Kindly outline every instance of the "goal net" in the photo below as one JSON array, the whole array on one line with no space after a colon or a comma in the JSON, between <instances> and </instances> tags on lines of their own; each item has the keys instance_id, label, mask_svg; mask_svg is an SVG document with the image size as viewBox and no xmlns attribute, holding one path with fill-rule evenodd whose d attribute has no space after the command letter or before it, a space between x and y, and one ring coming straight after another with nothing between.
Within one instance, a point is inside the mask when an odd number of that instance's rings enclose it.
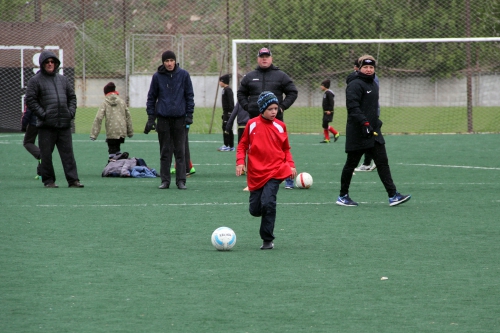
<instances>
[{"instance_id":1,"label":"goal net","mask_svg":"<svg viewBox=\"0 0 500 333\"><path fill-rule=\"evenodd\" d=\"M500 38L449 38L443 39L327 40L232 40L232 84L235 91L243 75L256 67L257 52L262 47L269 47L273 54L273 63L289 75L297 86L299 93L297 100L285 114L284 119L290 132L301 133L320 133L322 129L322 92L319 86L324 79L331 79L331 89L335 95L335 114L332 126L344 132L347 114L345 104L346 77L353 71L354 60L364 54L371 54L377 61L376 73L380 81L380 105L384 133L449 133L500 132L500 94L496 91L500 85L500 59L497 55L500 47Z\"/></svg>"}]
</instances>

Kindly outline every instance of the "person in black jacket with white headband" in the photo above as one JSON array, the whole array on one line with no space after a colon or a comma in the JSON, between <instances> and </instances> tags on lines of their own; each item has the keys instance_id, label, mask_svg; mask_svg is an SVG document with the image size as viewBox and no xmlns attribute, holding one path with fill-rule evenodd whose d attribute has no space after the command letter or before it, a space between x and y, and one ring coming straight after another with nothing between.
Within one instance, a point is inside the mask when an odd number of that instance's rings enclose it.
<instances>
[{"instance_id":1,"label":"person in black jacket with white headband","mask_svg":"<svg viewBox=\"0 0 500 333\"><path fill-rule=\"evenodd\" d=\"M347 159L343 168L341 178L341 187L339 196L336 202L337 205L346 206L357 206L358 204L349 197L349 189L354 170L358 164L363 154L368 153L372 156L377 166L377 172L389 196L389 206L395 206L410 200L411 195L403 195L398 192L392 178L385 146L385 142L381 130L382 123L379 118L378 113L379 90L378 85L374 82L376 62L372 56L366 55L359 58L359 71L354 79L350 81L346 89L346 103L348 115L346 129L346 143L345 150L347 154Z\"/></svg>"}]
</instances>

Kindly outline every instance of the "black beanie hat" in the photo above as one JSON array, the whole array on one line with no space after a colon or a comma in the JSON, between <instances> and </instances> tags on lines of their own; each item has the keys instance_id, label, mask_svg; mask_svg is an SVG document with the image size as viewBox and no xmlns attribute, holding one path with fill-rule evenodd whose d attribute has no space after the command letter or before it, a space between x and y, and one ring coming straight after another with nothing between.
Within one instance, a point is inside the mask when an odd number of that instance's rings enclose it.
<instances>
[{"instance_id":1,"label":"black beanie hat","mask_svg":"<svg viewBox=\"0 0 500 333\"><path fill-rule=\"evenodd\" d=\"M105 85L103 91L104 89L104 95L106 95L111 92L114 92L116 88L115 84L113 82L109 82L109 83Z\"/></svg>"},{"instance_id":2,"label":"black beanie hat","mask_svg":"<svg viewBox=\"0 0 500 333\"><path fill-rule=\"evenodd\" d=\"M162 62L164 62L168 59L174 59L174 61L176 61L176 57L174 52L169 50L165 51L162 55Z\"/></svg>"},{"instance_id":3,"label":"black beanie hat","mask_svg":"<svg viewBox=\"0 0 500 333\"><path fill-rule=\"evenodd\" d=\"M219 81L223 82L225 84L229 84L230 80L230 75L228 74L224 74L226 75L222 75L219 79Z\"/></svg>"},{"instance_id":4,"label":"black beanie hat","mask_svg":"<svg viewBox=\"0 0 500 333\"><path fill-rule=\"evenodd\" d=\"M326 80L322 81L321 85L328 89L329 87L330 89L330 80L328 79L324 79Z\"/></svg>"}]
</instances>

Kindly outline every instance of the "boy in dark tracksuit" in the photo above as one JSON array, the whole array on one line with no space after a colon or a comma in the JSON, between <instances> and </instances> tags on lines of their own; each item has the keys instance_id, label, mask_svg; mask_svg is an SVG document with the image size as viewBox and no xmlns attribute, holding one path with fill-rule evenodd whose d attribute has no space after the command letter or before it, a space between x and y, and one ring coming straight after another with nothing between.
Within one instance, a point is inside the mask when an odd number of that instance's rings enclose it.
<instances>
[{"instance_id":1,"label":"boy in dark tracksuit","mask_svg":"<svg viewBox=\"0 0 500 333\"><path fill-rule=\"evenodd\" d=\"M247 123L250 120L249 115L247 111L243 109L239 103L236 103L236 104L226 125L225 131L228 132L232 132L233 130L233 125L235 118L237 118L238 130L238 144L240 141Z\"/></svg>"},{"instance_id":2,"label":"boy in dark tracksuit","mask_svg":"<svg viewBox=\"0 0 500 333\"><path fill-rule=\"evenodd\" d=\"M25 106L21 121L21 128L22 132L25 132L23 143L24 148L36 159L38 160L37 172L37 176L35 176L35 179L39 179L41 175L40 170L40 160L41 156L39 147L35 143L36 139L38 135L38 129L36 126L36 118L32 112Z\"/></svg>"},{"instance_id":3,"label":"boy in dark tracksuit","mask_svg":"<svg viewBox=\"0 0 500 333\"><path fill-rule=\"evenodd\" d=\"M234 108L234 97L232 89L229 87L230 75L226 74L219 78L219 86L223 89L221 94L223 111L222 120L223 141L223 145L216 150L223 152L224 151L234 151L234 135L232 131L226 131L226 126Z\"/></svg>"},{"instance_id":4,"label":"boy in dark tracksuit","mask_svg":"<svg viewBox=\"0 0 500 333\"><path fill-rule=\"evenodd\" d=\"M333 91L329 89L330 87L330 80L326 79L321 84L321 88L324 92L322 104L323 111L323 115L322 124L324 136L324 140L319 143L330 143L329 131L334 135L334 142L336 142L340 136L339 132L328 124L333 121L334 111L334 95Z\"/></svg>"}]
</instances>

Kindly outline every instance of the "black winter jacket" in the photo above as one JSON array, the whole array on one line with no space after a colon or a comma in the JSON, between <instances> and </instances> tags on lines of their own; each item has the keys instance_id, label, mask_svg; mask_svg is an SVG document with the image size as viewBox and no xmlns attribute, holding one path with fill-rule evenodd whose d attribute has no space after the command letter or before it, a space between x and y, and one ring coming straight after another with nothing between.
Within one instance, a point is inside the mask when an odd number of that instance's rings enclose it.
<instances>
[{"instance_id":1,"label":"black winter jacket","mask_svg":"<svg viewBox=\"0 0 500 333\"><path fill-rule=\"evenodd\" d=\"M345 150L346 152L370 148L374 146L375 140L384 145L385 143L381 130L382 123L379 119L377 112L378 108L379 92L378 86L374 81L374 75L368 76L359 72L348 85L346 89L346 103L348 115L346 129L346 145ZM366 138L362 135L362 126L368 121L374 130L379 135Z\"/></svg>"},{"instance_id":2,"label":"black winter jacket","mask_svg":"<svg viewBox=\"0 0 500 333\"><path fill-rule=\"evenodd\" d=\"M279 103L279 107L284 111L291 107L298 95L298 91L290 77L276 66L272 65L270 67L265 69L258 67L244 76L237 92L237 99L240 104L249 114L252 119L260 114L257 102L260 93L264 91L271 91L277 96ZM277 118L281 120L283 116L281 112L279 112ZM283 93L285 97L283 100Z\"/></svg>"},{"instance_id":3,"label":"black winter jacket","mask_svg":"<svg viewBox=\"0 0 500 333\"><path fill-rule=\"evenodd\" d=\"M61 62L53 52L45 50L41 54L39 58L40 71L33 77L29 80L26 93L26 98L27 108L35 114L37 118L37 127L63 128L67 128L71 127L71 120L75 117L77 104L76 96L73 88L66 77L57 73ZM43 62L49 58L55 59L55 69L53 73L47 73L44 69Z\"/></svg>"},{"instance_id":4,"label":"black winter jacket","mask_svg":"<svg viewBox=\"0 0 500 333\"><path fill-rule=\"evenodd\" d=\"M232 89L228 86L225 88L223 88L222 93L221 99L222 103L222 107L223 111L222 120L227 122L231 116L232 112L234 108L234 95Z\"/></svg>"}]
</instances>

